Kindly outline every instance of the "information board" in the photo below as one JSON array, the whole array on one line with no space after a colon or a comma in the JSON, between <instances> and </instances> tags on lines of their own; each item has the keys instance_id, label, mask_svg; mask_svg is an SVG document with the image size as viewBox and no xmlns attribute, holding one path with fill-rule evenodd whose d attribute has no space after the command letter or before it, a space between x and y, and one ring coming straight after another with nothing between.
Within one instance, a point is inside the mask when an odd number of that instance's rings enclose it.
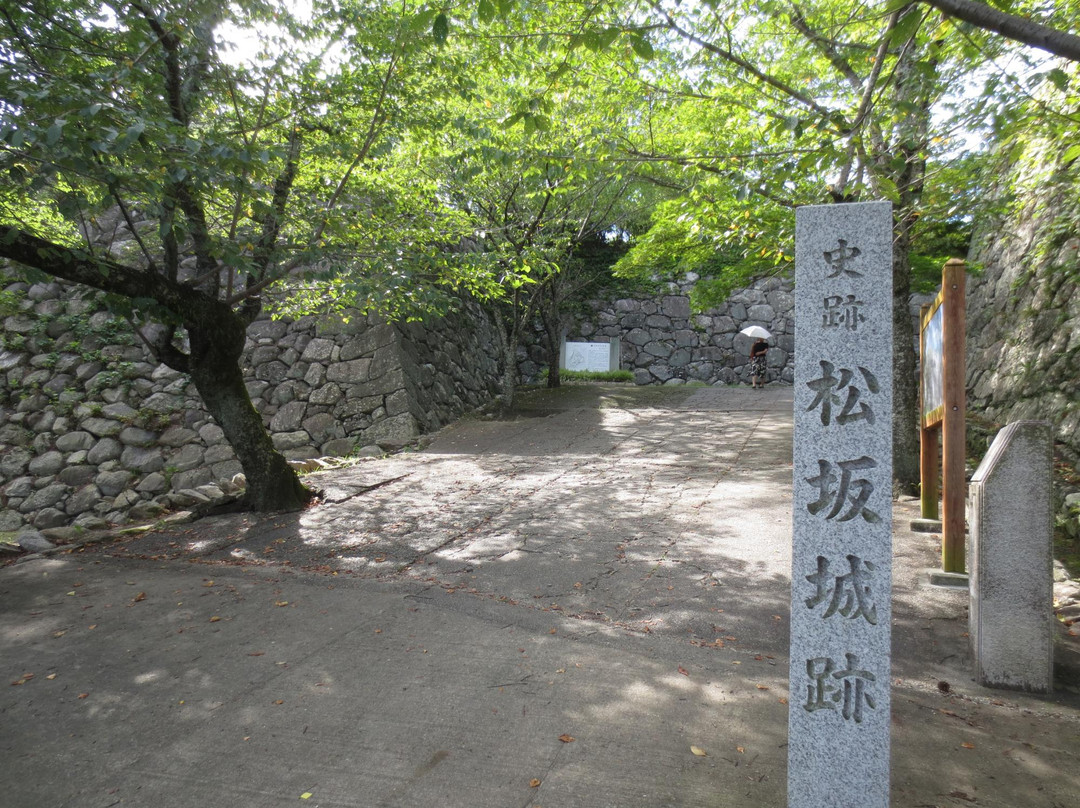
<instances>
[{"instance_id":1,"label":"information board","mask_svg":"<svg viewBox=\"0 0 1080 808\"><path fill-rule=\"evenodd\" d=\"M565 366L567 370L576 371L582 371L605 372L611 370L610 363L611 347L609 343L573 343L569 342L565 344L566 354L566 361Z\"/></svg>"}]
</instances>

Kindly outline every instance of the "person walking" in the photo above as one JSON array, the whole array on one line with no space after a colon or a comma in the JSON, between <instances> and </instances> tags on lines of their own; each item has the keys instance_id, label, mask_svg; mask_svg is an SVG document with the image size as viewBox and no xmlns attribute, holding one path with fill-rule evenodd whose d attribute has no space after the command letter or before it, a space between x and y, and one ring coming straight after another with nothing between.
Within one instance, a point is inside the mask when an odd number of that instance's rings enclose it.
<instances>
[{"instance_id":1,"label":"person walking","mask_svg":"<svg viewBox=\"0 0 1080 808\"><path fill-rule=\"evenodd\" d=\"M751 348L750 357L752 384L752 389L763 389L765 381L766 371L766 358L768 347L766 340L762 338L758 338Z\"/></svg>"}]
</instances>

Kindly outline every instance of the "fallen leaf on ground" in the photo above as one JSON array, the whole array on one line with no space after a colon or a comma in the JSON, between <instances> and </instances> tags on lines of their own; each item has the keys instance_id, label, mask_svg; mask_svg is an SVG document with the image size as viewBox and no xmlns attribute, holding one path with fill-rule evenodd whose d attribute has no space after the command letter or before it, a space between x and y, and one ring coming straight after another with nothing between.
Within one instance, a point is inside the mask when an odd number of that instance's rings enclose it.
<instances>
[{"instance_id":1,"label":"fallen leaf on ground","mask_svg":"<svg viewBox=\"0 0 1080 808\"><path fill-rule=\"evenodd\" d=\"M89 694L90 693L82 693L77 696L78 699L84 699L88 698Z\"/></svg>"},{"instance_id":2,"label":"fallen leaf on ground","mask_svg":"<svg viewBox=\"0 0 1080 808\"><path fill-rule=\"evenodd\" d=\"M964 742L960 745L966 749L974 749L975 745L969 742Z\"/></svg>"},{"instance_id":3,"label":"fallen leaf on ground","mask_svg":"<svg viewBox=\"0 0 1080 808\"><path fill-rule=\"evenodd\" d=\"M788 704L788 699L785 697L780 697L778 701L782 704Z\"/></svg>"},{"instance_id":4,"label":"fallen leaf on ground","mask_svg":"<svg viewBox=\"0 0 1080 808\"><path fill-rule=\"evenodd\" d=\"M218 622L221 620L221 616L212 616L209 620L209 622Z\"/></svg>"},{"instance_id":5,"label":"fallen leaf on ground","mask_svg":"<svg viewBox=\"0 0 1080 808\"><path fill-rule=\"evenodd\" d=\"M683 675L689 676L689 672L681 666L678 666L678 672Z\"/></svg>"},{"instance_id":6,"label":"fallen leaf on ground","mask_svg":"<svg viewBox=\"0 0 1080 808\"><path fill-rule=\"evenodd\" d=\"M214 585L214 580L210 580L202 584L203 587L213 587Z\"/></svg>"},{"instance_id":7,"label":"fallen leaf on ground","mask_svg":"<svg viewBox=\"0 0 1080 808\"><path fill-rule=\"evenodd\" d=\"M140 602L146 599L146 592L140 592L132 599L131 603L135 603Z\"/></svg>"},{"instance_id":8,"label":"fallen leaf on ground","mask_svg":"<svg viewBox=\"0 0 1080 808\"><path fill-rule=\"evenodd\" d=\"M736 748L738 753L742 754L745 752L744 747L739 746Z\"/></svg>"},{"instance_id":9,"label":"fallen leaf on ground","mask_svg":"<svg viewBox=\"0 0 1080 808\"><path fill-rule=\"evenodd\" d=\"M314 795L310 792L304 792L304 793L300 795L300 799L307 800L309 799Z\"/></svg>"},{"instance_id":10,"label":"fallen leaf on ground","mask_svg":"<svg viewBox=\"0 0 1080 808\"><path fill-rule=\"evenodd\" d=\"M765 686L760 684L756 684L756 689L761 690L768 690L771 689L767 686Z\"/></svg>"},{"instance_id":11,"label":"fallen leaf on ground","mask_svg":"<svg viewBox=\"0 0 1080 808\"><path fill-rule=\"evenodd\" d=\"M274 606L281 607L289 605L289 601L276 601Z\"/></svg>"},{"instance_id":12,"label":"fallen leaf on ground","mask_svg":"<svg viewBox=\"0 0 1080 808\"><path fill-rule=\"evenodd\" d=\"M570 735L565 733L559 736L559 740L564 743L570 743L575 741L576 739Z\"/></svg>"},{"instance_id":13,"label":"fallen leaf on ground","mask_svg":"<svg viewBox=\"0 0 1080 808\"><path fill-rule=\"evenodd\" d=\"M48 680L52 680L56 679L57 675L56 673L53 673L46 676L47 681Z\"/></svg>"},{"instance_id":14,"label":"fallen leaf on ground","mask_svg":"<svg viewBox=\"0 0 1080 808\"><path fill-rule=\"evenodd\" d=\"M65 633L66 635L66 631L62 630L58 631L57 631L52 634L53 638L57 638L62 637Z\"/></svg>"},{"instance_id":15,"label":"fallen leaf on ground","mask_svg":"<svg viewBox=\"0 0 1080 808\"><path fill-rule=\"evenodd\" d=\"M276 705L281 705L283 704L283 700L282 700L278 699L280 700L275 700L273 703Z\"/></svg>"},{"instance_id":16,"label":"fallen leaf on ground","mask_svg":"<svg viewBox=\"0 0 1080 808\"><path fill-rule=\"evenodd\" d=\"M691 752L696 756L708 756L707 752L701 748L693 745L691 745L690 748Z\"/></svg>"},{"instance_id":17,"label":"fallen leaf on ground","mask_svg":"<svg viewBox=\"0 0 1080 808\"><path fill-rule=\"evenodd\" d=\"M531 780L529 784L531 788L538 788L541 784L541 780L535 778Z\"/></svg>"}]
</instances>

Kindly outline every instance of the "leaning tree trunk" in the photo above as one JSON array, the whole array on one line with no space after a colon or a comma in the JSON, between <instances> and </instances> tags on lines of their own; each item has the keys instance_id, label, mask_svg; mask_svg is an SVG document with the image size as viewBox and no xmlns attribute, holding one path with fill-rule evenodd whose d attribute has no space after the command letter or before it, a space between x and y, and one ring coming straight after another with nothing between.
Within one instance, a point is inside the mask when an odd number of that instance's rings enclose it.
<instances>
[{"instance_id":1,"label":"leaning tree trunk","mask_svg":"<svg viewBox=\"0 0 1080 808\"><path fill-rule=\"evenodd\" d=\"M223 430L243 469L247 482L244 505L254 511L275 511L298 510L308 503L313 495L300 481L295 471L275 448L259 414L251 402L239 363L244 341L244 328L238 317L235 322L188 328L191 346L189 372L208 410Z\"/></svg>"}]
</instances>

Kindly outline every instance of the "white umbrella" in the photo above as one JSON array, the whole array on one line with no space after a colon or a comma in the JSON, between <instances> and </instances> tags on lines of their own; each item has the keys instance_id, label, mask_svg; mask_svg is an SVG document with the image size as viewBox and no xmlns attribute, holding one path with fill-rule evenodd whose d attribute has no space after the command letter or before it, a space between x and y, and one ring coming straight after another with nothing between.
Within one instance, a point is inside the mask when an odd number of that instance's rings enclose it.
<instances>
[{"instance_id":1,"label":"white umbrella","mask_svg":"<svg viewBox=\"0 0 1080 808\"><path fill-rule=\"evenodd\" d=\"M749 337L754 338L770 339L772 335L767 330L760 326L752 325L741 330L740 333Z\"/></svg>"}]
</instances>

